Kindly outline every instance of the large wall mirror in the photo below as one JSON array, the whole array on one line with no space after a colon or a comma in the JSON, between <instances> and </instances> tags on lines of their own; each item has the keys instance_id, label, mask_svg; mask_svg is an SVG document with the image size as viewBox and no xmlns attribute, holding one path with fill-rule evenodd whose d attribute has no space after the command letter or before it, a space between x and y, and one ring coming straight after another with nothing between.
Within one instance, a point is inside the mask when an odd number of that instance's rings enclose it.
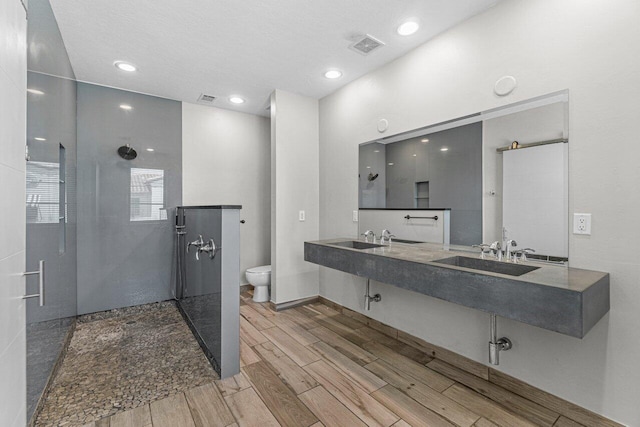
<instances>
[{"instance_id":1,"label":"large wall mirror","mask_svg":"<svg viewBox=\"0 0 640 427\"><path fill-rule=\"evenodd\" d=\"M519 248L534 248L538 257L558 261L568 260L568 91L563 91L408 132L361 144L359 148L359 209L450 209L450 243L460 245L470 245L515 239Z\"/></svg>"}]
</instances>

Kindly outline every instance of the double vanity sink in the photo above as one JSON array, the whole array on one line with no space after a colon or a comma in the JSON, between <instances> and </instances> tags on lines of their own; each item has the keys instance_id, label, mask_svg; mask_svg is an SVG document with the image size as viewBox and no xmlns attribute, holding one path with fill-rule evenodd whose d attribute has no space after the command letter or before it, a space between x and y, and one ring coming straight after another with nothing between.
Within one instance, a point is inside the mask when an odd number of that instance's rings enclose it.
<instances>
[{"instance_id":1,"label":"double vanity sink","mask_svg":"<svg viewBox=\"0 0 640 427\"><path fill-rule=\"evenodd\" d=\"M534 262L519 263L503 262L479 258L479 254L438 244L411 242L404 243L394 240L389 246L350 239L332 239L305 243L305 260L320 265L484 311L575 337L582 338L609 310L609 274L600 272Z\"/></svg>"}]
</instances>

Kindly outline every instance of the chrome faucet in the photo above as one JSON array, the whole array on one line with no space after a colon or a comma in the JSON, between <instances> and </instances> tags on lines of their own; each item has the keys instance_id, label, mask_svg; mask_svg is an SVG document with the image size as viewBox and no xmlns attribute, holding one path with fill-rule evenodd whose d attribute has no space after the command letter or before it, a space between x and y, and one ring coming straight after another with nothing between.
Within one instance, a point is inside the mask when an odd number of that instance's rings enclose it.
<instances>
[{"instance_id":1,"label":"chrome faucet","mask_svg":"<svg viewBox=\"0 0 640 427\"><path fill-rule=\"evenodd\" d=\"M205 245L205 243L202 235L199 235L198 239L197 239L194 241L188 243L186 248L186 252L189 253L189 250L191 246L195 246L197 250L198 249L203 246Z\"/></svg>"},{"instance_id":2,"label":"chrome faucet","mask_svg":"<svg viewBox=\"0 0 640 427\"><path fill-rule=\"evenodd\" d=\"M512 257L512 248L517 247L517 243L515 240L511 239L507 240L506 244L505 253L506 261L515 261L515 255L513 255L513 260Z\"/></svg>"},{"instance_id":3,"label":"chrome faucet","mask_svg":"<svg viewBox=\"0 0 640 427\"><path fill-rule=\"evenodd\" d=\"M490 245L482 243L483 244L472 245L472 247L481 249L480 250L480 257L481 259L485 259L485 253L491 252L490 251Z\"/></svg>"},{"instance_id":4,"label":"chrome faucet","mask_svg":"<svg viewBox=\"0 0 640 427\"><path fill-rule=\"evenodd\" d=\"M217 246L213 238L212 238L204 245L202 245L197 248L196 255L196 259L199 260L200 258L199 254L202 253L207 253L210 259L213 259L221 248L220 246Z\"/></svg>"},{"instance_id":5,"label":"chrome faucet","mask_svg":"<svg viewBox=\"0 0 640 427\"><path fill-rule=\"evenodd\" d=\"M375 233L371 230L368 230L361 234L362 236L363 234L365 241L365 242L369 242L369 236L373 237L372 238L372 243L375 243L375 239L376 239Z\"/></svg>"},{"instance_id":6,"label":"chrome faucet","mask_svg":"<svg viewBox=\"0 0 640 427\"><path fill-rule=\"evenodd\" d=\"M497 259L498 261L502 261L502 256L501 243L498 241L494 241L489 247L489 248Z\"/></svg>"},{"instance_id":7,"label":"chrome faucet","mask_svg":"<svg viewBox=\"0 0 640 427\"><path fill-rule=\"evenodd\" d=\"M516 252L514 256L514 262L518 262L518 260L517 255L520 254L519 262L526 262L527 260L527 256L525 256L529 253L535 253L535 250L530 248L526 248Z\"/></svg>"},{"instance_id":8,"label":"chrome faucet","mask_svg":"<svg viewBox=\"0 0 640 427\"><path fill-rule=\"evenodd\" d=\"M381 234L380 240L380 244L384 244L385 240L386 239L389 244L391 243L392 239L392 237L396 237L395 235L391 234L391 233L388 229L384 229Z\"/></svg>"}]
</instances>

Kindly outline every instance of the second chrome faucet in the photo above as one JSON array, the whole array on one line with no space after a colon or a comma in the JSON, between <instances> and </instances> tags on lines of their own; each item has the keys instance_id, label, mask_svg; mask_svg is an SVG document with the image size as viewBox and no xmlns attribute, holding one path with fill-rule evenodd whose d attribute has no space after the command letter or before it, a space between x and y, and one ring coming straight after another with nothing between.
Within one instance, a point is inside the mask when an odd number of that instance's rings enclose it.
<instances>
[{"instance_id":1,"label":"second chrome faucet","mask_svg":"<svg viewBox=\"0 0 640 427\"><path fill-rule=\"evenodd\" d=\"M385 244L385 242L389 244L392 242L392 238L397 237L391 233L388 229L383 229L379 239L379 244ZM371 243L376 243L376 235L372 230L368 230L361 234L364 238L365 242L369 242L370 237L371 239Z\"/></svg>"}]
</instances>

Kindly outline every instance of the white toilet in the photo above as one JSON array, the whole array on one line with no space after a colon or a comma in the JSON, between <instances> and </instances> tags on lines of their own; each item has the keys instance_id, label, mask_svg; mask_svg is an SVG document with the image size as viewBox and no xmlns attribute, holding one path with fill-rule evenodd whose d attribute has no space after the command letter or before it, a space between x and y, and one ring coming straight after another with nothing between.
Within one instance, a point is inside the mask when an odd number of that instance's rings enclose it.
<instances>
[{"instance_id":1,"label":"white toilet","mask_svg":"<svg viewBox=\"0 0 640 427\"><path fill-rule=\"evenodd\" d=\"M265 265L251 268L246 271L246 277L249 283L254 286L253 302L265 302L269 301L269 289L271 274L271 265Z\"/></svg>"}]
</instances>

